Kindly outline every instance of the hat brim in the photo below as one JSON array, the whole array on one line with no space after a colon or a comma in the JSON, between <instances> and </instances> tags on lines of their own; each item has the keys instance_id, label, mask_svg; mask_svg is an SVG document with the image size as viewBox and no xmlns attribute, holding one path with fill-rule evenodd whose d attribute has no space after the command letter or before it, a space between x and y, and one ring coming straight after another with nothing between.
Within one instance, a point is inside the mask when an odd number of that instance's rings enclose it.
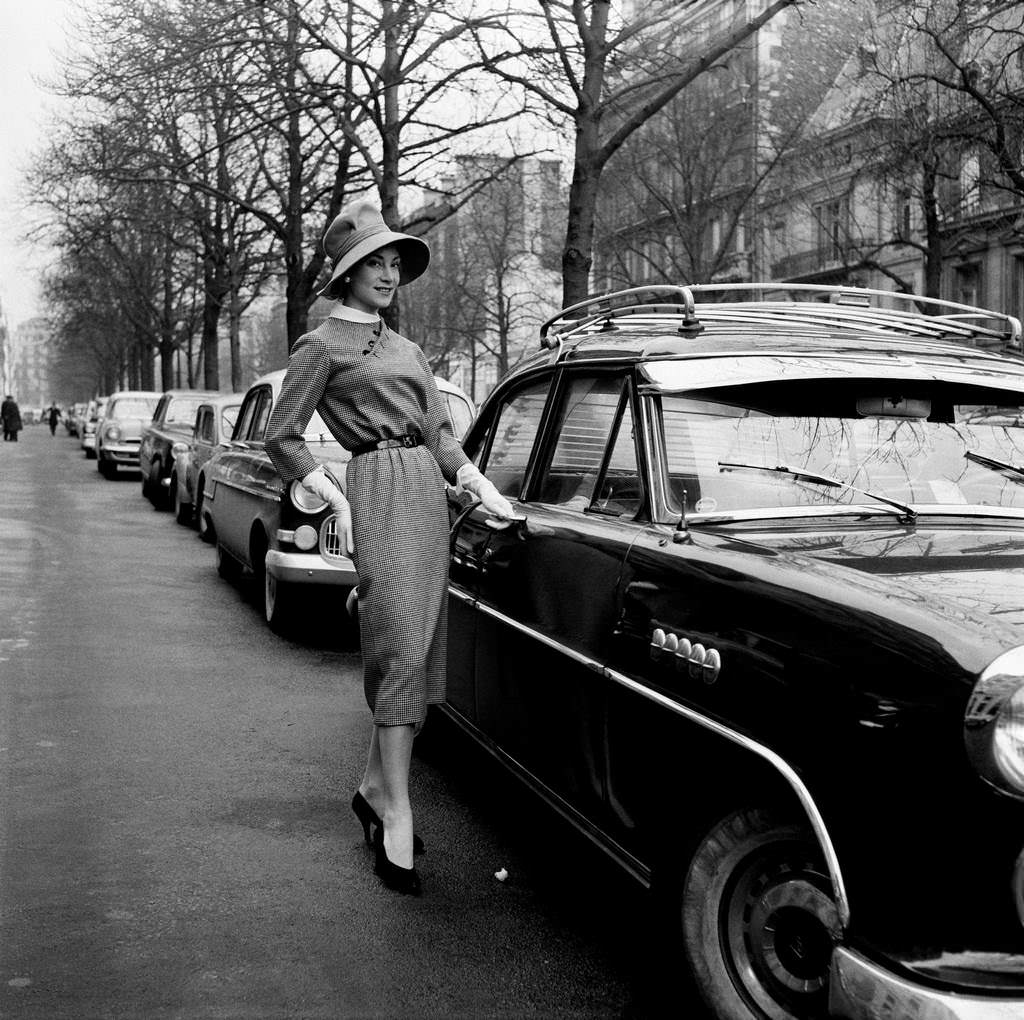
<instances>
[{"instance_id":1,"label":"hat brim","mask_svg":"<svg viewBox=\"0 0 1024 1020\"><path fill-rule=\"evenodd\" d=\"M381 249L390 245L398 247L401 255L402 263L398 285L404 285L416 279L426 270L430 257L429 248L423 240L412 235L388 231L376 233L355 245L348 251L344 252L335 265L330 279L326 285L317 292L318 296L329 297L337 296L333 293L336 283L342 275L350 270L359 262Z\"/></svg>"}]
</instances>

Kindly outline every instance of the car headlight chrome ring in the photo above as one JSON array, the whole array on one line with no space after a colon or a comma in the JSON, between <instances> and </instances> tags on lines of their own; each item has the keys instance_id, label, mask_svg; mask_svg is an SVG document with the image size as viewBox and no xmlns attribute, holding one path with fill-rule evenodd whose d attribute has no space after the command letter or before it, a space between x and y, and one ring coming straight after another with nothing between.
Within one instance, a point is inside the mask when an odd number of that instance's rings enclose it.
<instances>
[{"instance_id":1,"label":"car headlight chrome ring","mask_svg":"<svg viewBox=\"0 0 1024 1020\"><path fill-rule=\"evenodd\" d=\"M303 487L300 480L292 480L289 490L290 499L296 509L305 514L314 515L323 511L329 505L320 497Z\"/></svg>"},{"instance_id":2,"label":"car headlight chrome ring","mask_svg":"<svg viewBox=\"0 0 1024 1020\"><path fill-rule=\"evenodd\" d=\"M1010 650L997 658L983 672L970 697L964 719L964 736L969 757L982 778L1002 792L1019 799L1024 799L1024 645Z\"/></svg>"},{"instance_id":3,"label":"car headlight chrome ring","mask_svg":"<svg viewBox=\"0 0 1024 1020\"><path fill-rule=\"evenodd\" d=\"M108 440L116 442L121 439L121 429L116 425L107 426L104 431L105 436Z\"/></svg>"}]
</instances>

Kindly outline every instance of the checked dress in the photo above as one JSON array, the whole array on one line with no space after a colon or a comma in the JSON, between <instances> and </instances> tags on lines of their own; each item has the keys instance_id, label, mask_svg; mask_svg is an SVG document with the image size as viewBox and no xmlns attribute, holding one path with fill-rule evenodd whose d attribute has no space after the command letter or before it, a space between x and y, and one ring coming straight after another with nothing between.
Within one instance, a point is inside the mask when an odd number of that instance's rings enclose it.
<instances>
[{"instance_id":1,"label":"checked dress","mask_svg":"<svg viewBox=\"0 0 1024 1020\"><path fill-rule=\"evenodd\" d=\"M341 446L351 450L368 443L418 432L425 442L418 446L380 449L355 456L346 467L346 493L352 512L354 556L359 582L359 615L366 699L377 725L402 725L422 722L428 704L443 702L445 695L448 554L448 512L443 479L455 483L456 473L468 460L453 432L447 410L425 357L417 345L382 325L331 317L294 344L279 398L266 431L266 450L285 481L304 477L318 465L304 442L303 433L315 409Z\"/></svg>"}]
</instances>

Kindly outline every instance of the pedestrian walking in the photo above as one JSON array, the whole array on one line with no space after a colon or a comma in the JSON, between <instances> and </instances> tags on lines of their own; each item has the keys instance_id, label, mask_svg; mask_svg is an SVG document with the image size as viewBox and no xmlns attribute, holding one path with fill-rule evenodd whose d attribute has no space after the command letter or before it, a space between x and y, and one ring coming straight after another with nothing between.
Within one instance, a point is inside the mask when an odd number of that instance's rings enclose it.
<instances>
[{"instance_id":1,"label":"pedestrian walking","mask_svg":"<svg viewBox=\"0 0 1024 1020\"><path fill-rule=\"evenodd\" d=\"M328 502L337 515L341 542L356 563L364 690L374 723L364 776L351 803L375 852L375 871L390 889L418 895L422 886L412 858L423 842L415 835L408 786L414 736L422 726L428 706L445 699L448 548L448 516L444 480L474 495L492 516L511 518L512 506L467 458L453 432L445 405L423 352L416 344L388 328L379 315L392 302L398 287L419 277L427 267L430 251L422 239L389 230L375 205L360 201L341 211L322 238L325 252L333 261L332 277L320 294L336 301L327 320L295 342L278 401L266 430L266 449L285 482L298 478L306 489ZM317 410L334 437L353 454L346 470L344 495L316 462L302 437L313 412Z\"/></svg>"},{"instance_id":2,"label":"pedestrian walking","mask_svg":"<svg viewBox=\"0 0 1024 1020\"><path fill-rule=\"evenodd\" d=\"M55 435L57 425L61 418L61 413L59 408L53 401L46 412L51 435Z\"/></svg>"},{"instance_id":3,"label":"pedestrian walking","mask_svg":"<svg viewBox=\"0 0 1024 1020\"><path fill-rule=\"evenodd\" d=\"M19 432L23 426L20 410L12 395L7 394L0 407L0 416L2 420L4 441L17 441Z\"/></svg>"}]
</instances>

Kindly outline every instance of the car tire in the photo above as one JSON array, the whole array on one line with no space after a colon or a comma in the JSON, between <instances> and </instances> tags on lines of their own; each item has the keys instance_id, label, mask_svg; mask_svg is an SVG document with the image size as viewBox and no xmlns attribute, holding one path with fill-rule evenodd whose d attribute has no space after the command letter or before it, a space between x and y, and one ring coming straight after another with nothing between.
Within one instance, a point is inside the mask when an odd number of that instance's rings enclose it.
<instances>
[{"instance_id":1,"label":"car tire","mask_svg":"<svg viewBox=\"0 0 1024 1020\"><path fill-rule=\"evenodd\" d=\"M264 611L265 618L271 630L278 634L287 634L296 618L295 603L298 594L294 585L278 580L264 567L262 571Z\"/></svg>"},{"instance_id":2,"label":"car tire","mask_svg":"<svg viewBox=\"0 0 1024 1020\"><path fill-rule=\"evenodd\" d=\"M210 543L214 542L214 530L209 515L204 508L204 496L205 478L201 475L197 481L193 515L199 537L205 542Z\"/></svg>"},{"instance_id":3,"label":"car tire","mask_svg":"<svg viewBox=\"0 0 1024 1020\"><path fill-rule=\"evenodd\" d=\"M827 1015L828 990L831 956L842 931L830 880L813 835L803 826L779 820L766 810L748 809L734 812L715 825L700 842L686 874L680 900L682 948L698 991L714 1017L724 1020L796 1020Z\"/></svg>"},{"instance_id":4,"label":"car tire","mask_svg":"<svg viewBox=\"0 0 1024 1020\"><path fill-rule=\"evenodd\" d=\"M112 479L116 473L116 468L98 453L97 458L97 470L101 476L108 480Z\"/></svg>"},{"instance_id":5,"label":"car tire","mask_svg":"<svg viewBox=\"0 0 1024 1020\"><path fill-rule=\"evenodd\" d=\"M216 566L218 575L223 579L232 582L236 581L241 576L242 570L241 564L223 548L219 541L216 545Z\"/></svg>"},{"instance_id":6,"label":"car tire","mask_svg":"<svg viewBox=\"0 0 1024 1020\"><path fill-rule=\"evenodd\" d=\"M151 462L149 475L150 481L150 499L156 509L161 512L171 510L170 493L161 483L162 473L162 465L159 459L155 459Z\"/></svg>"},{"instance_id":7,"label":"car tire","mask_svg":"<svg viewBox=\"0 0 1024 1020\"><path fill-rule=\"evenodd\" d=\"M170 486L173 502L174 514L176 522L184 526L191 526L193 519L193 504L185 501L181 497L179 485L179 480L176 473L172 473Z\"/></svg>"}]
</instances>

